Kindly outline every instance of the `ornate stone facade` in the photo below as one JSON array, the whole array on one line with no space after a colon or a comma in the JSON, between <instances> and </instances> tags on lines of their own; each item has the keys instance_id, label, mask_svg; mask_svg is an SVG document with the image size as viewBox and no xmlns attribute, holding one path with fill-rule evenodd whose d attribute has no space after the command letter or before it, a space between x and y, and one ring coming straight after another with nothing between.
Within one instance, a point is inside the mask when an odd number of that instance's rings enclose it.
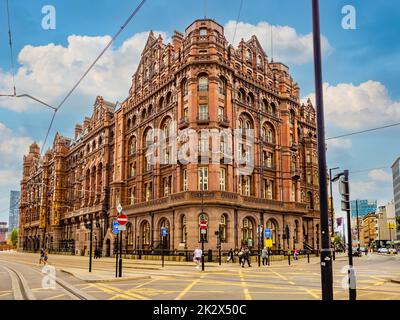
<instances>
[{"instance_id":1,"label":"ornate stone facade","mask_svg":"<svg viewBox=\"0 0 400 320\"><path fill-rule=\"evenodd\" d=\"M244 244L257 248L259 242L257 227L272 228L274 249L317 247L319 230L318 193L318 174L316 140L316 113L310 101L301 105L299 87L291 77L287 66L277 62L270 62L255 36L235 48L225 40L223 27L211 19L195 20L183 34L176 31L170 44L164 44L162 38L150 33L137 70L133 76L128 98L119 106L105 102L100 96L96 101L92 117L84 122L83 130L78 126L73 140L56 135L52 149L41 159L37 145L33 145L24 160L24 177L21 184L21 242L28 249L38 237L54 244L69 240L81 252L88 248L88 231L84 223L93 220L97 246L101 246L106 256L113 250L114 238L110 227L116 215L116 205L120 202L129 218L123 246L128 249L156 249L162 246L172 250L193 249L200 244L199 220L208 220L205 249L216 249L218 238L214 233L219 230L223 249L237 248ZM185 152L193 159L202 161L182 161L174 159L189 139L186 133L206 130L219 133L218 139L201 137ZM242 175L242 165L234 159L252 159L252 170ZM232 140L232 129L243 133L244 139L240 144ZM168 235L161 245L161 227L167 227ZM285 230L289 230L289 239L284 239Z\"/></svg>"}]
</instances>

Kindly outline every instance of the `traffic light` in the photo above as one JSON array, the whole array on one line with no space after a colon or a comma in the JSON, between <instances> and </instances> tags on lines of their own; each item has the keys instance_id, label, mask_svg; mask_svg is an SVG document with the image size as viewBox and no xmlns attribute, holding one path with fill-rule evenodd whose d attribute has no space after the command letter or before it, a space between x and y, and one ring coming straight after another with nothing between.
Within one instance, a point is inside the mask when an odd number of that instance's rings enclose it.
<instances>
[{"instance_id":1,"label":"traffic light","mask_svg":"<svg viewBox=\"0 0 400 320\"><path fill-rule=\"evenodd\" d=\"M347 179L346 176L340 180L339 183L339 191L342 197L341 205L341 209L344 211L350 211L350 195L349 184L348 177Z\"/></svg>"},{"instance_id":2,"label":"traffic light","mask_svg":"<svg viewBox=\"0 0 400 320\"><path fill-rule=\"evenodd\" d=\"M290 232L289 227L290 226L286 225L285 230L285 239L290 239Z\"/></svg>"}]
</instances>

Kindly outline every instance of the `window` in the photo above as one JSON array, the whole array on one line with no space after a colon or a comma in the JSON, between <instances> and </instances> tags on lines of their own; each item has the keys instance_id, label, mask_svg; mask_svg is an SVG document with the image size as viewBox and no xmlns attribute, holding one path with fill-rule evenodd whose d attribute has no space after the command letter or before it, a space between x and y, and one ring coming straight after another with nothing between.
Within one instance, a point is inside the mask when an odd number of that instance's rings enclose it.
<instances>
[{"instance_id":1,"label":"window","mask_svg":"<svg viewBox=\"0 0 400 320\"><path fill-rule=\"evenodd\" d=\"M273 199L274 190L272 189L274 189L274 185L273 181L269 180L267 182L267 186L266 191L267 189L266 196L267 194L267 199Z\"/></svg>"},{"instance_id":2,"label":"window","mask_svg":"<svg viewBox=\"0 0 400 320\"><path fill-rule=\"evenodd\" d=\"M251 62L252 58L252 52L248 49L246 52L246 60L247 62Z\"/></svg>"},{"instance_id":3,"label":"window","mask_svg":"<svg viewBox=\"0 0 400 320\"><path fill-rule=\"evenodd\" d=\"M152 154L147 154L145 157L145 170L146 172L150 171L152 167L151 166L152 158Z\"/></svg>"},{"instance_id":4,"label":"window","mask_svg":"<svg viewBox=\"0 0 400 320\"><path fill-rule=\"evenodd\" d=\"M219 107L218 110L218 121L220 121L220 122L224 121L224 107Z\"/></svg>"},{"instance_id":5,"label":"window","mask_svg":"<svg viewBox=\"0 0 400 320\"><path fill-rule=\"evenodd\" d=\"M136 151L136 138L134 137L132 137L129 144L129 155L133 155Z\"/></svg>"},{"instance_id":6,"label":"window","mask_svg":"<svg viewBox=\"0 0 400 320\"><path fill-rule=\"evenodd\" d=\"M183 191L188 191L188 173L186 169L184 170L183 171Z\"/></svg>"},{"instance_id":7,"label":"window","mask_svg":"<svg viewBox=\"0 0 400 320\"><path fill-rule=\"evenodd\" d=\"M167 177L163 178L163 193L164 197L168 197L170 195L171 191L171 177Z\"/></svg>"},{"instance_id":8,"label":"window","mask_svg":"<svg viewBox=\"0 0 400 320\"><path fill-rule=\"evenodd\" d=\"M307 150L306 153L306 162L309 163L311 162L311 157L310 150Z\"/></svg>"},{"instance_id":9,"label":"window","mask_svg":"<svg viewBox=\"0 0 400 320\"><path fill-rule=\"evenodd\" d=\"M250 219L246 218L243 220L242 231L242 243L245 245L252 246L253 242L253 237L254 227L253 223Z\"/></svg>"},{"instance_id":10,"label":"window","mask_svg":"<svg viewBox=\"0 0 400 320\"><path fill-rule=\"evenodd\" d=\"M150 245L150 238L151 240L150 233L150 223L146 221L143 225L142 229L143 245Z\"/></svg>"},{"instance_id":11,"label":"window","mask_svg":"<svg viewBox=\"0 0 400 320\"><path fill-rule=\"evenodd\" d=\"M181 219L181 238L183 243L186 243L187 239L187 235L186 222L186 217L184 214Z\"/></svg>"},{"instance_id":12,"label":"window","mask_svg":"<svg viewBox=\"0 0 400 320\"><path fill-rule=\"evenodd\" d=\"M227 238L226 236L227 234L227 219L225 214L224 213L221 217L219 227L219 234L221 243L222 243L226 242Z\"/></svg>"},{"instance_id":13,"label":"window","mask_svg":"<svg viewBox=\"0 0 400 320\"><path fill-rule=\"evenodd\" d=\"M199 108L199 120L208 120L208 105L200 105Z\"/></svg>"},{"instance_id":14,"label":"window","mask_svg":"<svg viewBox=\"0 0 400 320\"><path fill-rule=\"evenodd\" d=\"M225 95L226 88L225 81L222 79L220 79L219 82L219 93L223 95Z\"/></svg>"},{"instance_id":15,"label":"window","mask_svg":"<svg viewBox=\"0 0 400 320\"><path fill-rule=\"evenodd\" d=\"M292 182L291 191L291 201L295 202L296 200L296 182Z\"/></svg>"},{"instance_id":16,"label":"window","mask_svg":"<svg viewBox=\"0 0 400 320\"><path fill-rule=\"evenodd\" d=\"M207 34L207 29L205 28L200 28L200 36L206 36Z\"/></svg>"},{"instance_id":17,"label":"window","mask_svg":"<svg viewBox=\"0 0 400 320\"><path fill-rule=\"evenodd\" d=\"M199 78L199 91L207 91L208 89L208 78L205 76L203 76Z\"/></svg>"},{"instance_id":18,"label":"window","mask_svg":"<svg viewBox=\"0 0 400 320\"><path fill-rule=\"evenodd\" d=\"M198 168L198 189L203 191L204 190L208 190L208 168L206 167L202 167Z\"/></svg>"},{"instance_id":19,"label":"window","mask_svg":"<svg viewBox=\"0 0 400 320\"><path fill-rule=\"evenodd\" d=\"M268 128L267 131L267 142L273 144L274 142L274 134L272 128Z\"/></svg>"},{"instance_id":20,"label":"window","mask_svg":"<svg viewBox=\"0 0 400 320\"><path fill-rule=\"evenodd\" d=\"M162 162L163 160L162 164L170 164L170 152L169 148L164 148L163 151L163 157Z\"/></svg>"},{"instance_id":21,"label":"window","mask_svg":"<svg viewBox=\"0 0 400 320\"><path fill-rule=\"evenodd\" d=\"M136 172L135 167L136 167L136 163L130 163L129 168L129 178L135 177Z\"/></svg>"},{"instance_id":22,"label":"window","mask_svg":"<svg viewBox=\"0 0 400 320\"><path fill-rule=\"evenodd\" d=\"M244 179L244 195L249 196L251 195L251 177L249 176L245 176Z\"/></svg>"},{"instance_id":23,"label":"window","mask_svg":"<svg viewBox=\"0 0 400 320\"><path fill-rule=\"evenodd\" d=\"M184 108L183 115L185 118L188 118L189 114L188 108L186 108L188 107Z\"/></svg>"},{"instance_id":24,"label":"window","mask_svg":"<svg viewBox=\"0 0 400 320\"><path fill-rule=\"evenodd\" d=\"M209 148L209 141L208 137L201 137L199 141L199 152L200 154L208 156Z\"/></svg>"},{"instance_id":25,"label":"window","mask_svg":"<svg viewBox=\"0 0 400 320\"><path fill-rule=\"evenodd\" d=\"M243 182L243 176L241 175L239 176L238 177L237 192L242 195L243 190L242 186Z\"/></svg>"},{"instance_id":26,"label":"window","mask_svg":"<svg viewBox=\"0 0 400 320\"><path fill-rule=\"evenodd\" d=\"M220 168L219 177L220 190L223 191L227 190L226 189L226 169L224 168Z\"/></svg>"},{"instance_id":27,"label":"window","mask_svg":"<svg viewBox=\"0 0 400 320\"><path fill-rule=\"evenodd\" d=\"M147 201L151 200L152 196L152 183L150 182L146 183L145 184L145 201Z\"/></svg>"}]
</instances>

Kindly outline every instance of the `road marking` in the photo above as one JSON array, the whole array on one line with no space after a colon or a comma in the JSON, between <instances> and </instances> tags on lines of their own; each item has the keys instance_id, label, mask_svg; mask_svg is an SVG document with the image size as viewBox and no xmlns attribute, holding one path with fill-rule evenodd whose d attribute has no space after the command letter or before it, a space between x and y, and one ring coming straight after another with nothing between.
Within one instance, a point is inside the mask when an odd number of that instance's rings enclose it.
<instances>
[{"instance_id":1,"label":"road marking","mask_svg":"<svg viewBox=\"0 0 400 320\"><path fill-rule=\"evenodd\" d=\"M65 294L61 294L54 296L43 299L44 300L51 300L59 298L65 296Z\"/></svg>"},{"instance_id":2,"label":"road marking","mask_svg":"<svg viewBox=\"0 0 400 320\"><path fill-rule=\"evenodd\" d=\"M252 300L252 297L250 293L245 280L243 274L242 270L239 270L239 275L241 284L243 288L243 292L245 297L245 300Z\"/></svg>"},{"instance_id":3,"label":"road marking","mask_svg":"<svg viewBox=\"0 0 400 320\"><path fill-rule=\"evenodd\" d=\"M128 296L134 298L141 300L148 300L148 298L140 295L124 291L120 289L113 287L109 285L104 285L106 284L99 283L98 286L105 288L114 292L118 293L117 296L122 295Z\"/></svg>"},{"instance_id":4,"label":"road marking","mask_svg":"<svg viewBox=\"0 0 400 320\"><path fill-rule=\"evenodd\" d=\"M11 295L13 293L10 292L8 293L4 293L0 294L0 297L5 296Z\"/></svg>"},{"instance_id":5,"label":"road marking","mask_svg":"<svg viewBox=\"0 0 400 320\"><path fill-rule=\"evenodd\" d=\"M205 277L205 275L203 275L199 278L197 279L192 282L173 300L181 300L191 289Z\"/></svg>"}]
</instances>

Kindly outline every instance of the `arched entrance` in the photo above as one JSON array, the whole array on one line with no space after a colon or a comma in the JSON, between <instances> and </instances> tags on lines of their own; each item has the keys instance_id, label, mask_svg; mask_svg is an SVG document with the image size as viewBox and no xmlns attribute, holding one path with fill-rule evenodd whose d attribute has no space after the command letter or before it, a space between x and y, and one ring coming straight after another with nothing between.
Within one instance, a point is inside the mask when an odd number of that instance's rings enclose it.
<instances>
[{"instance_id":1,"label":"arched entrance","mask_svg":"<svg viewBox=\"0 0 400 320\"><path fill-rule=\"evenodd\" d=\"M170 225L168 219L164 218L160 220L159 227L159 235L160 243L159 248L166 249L170 249L170 230L171 232ZM162 232L163 228L166 228L167 232L167 234L163 239L162 235Z\"/></svg>"},{"instance_id":2,"label":"arched entrance","mask_svg":"<svg viewBox=\"0 0 400 320\"><path fill-rule=\"evenodd\" d=\"M266 229L270 229L271 230L272 248L269 249L276 250L280 249L280 246L277 235L278 231L278 224L276 220L274 219L269 219L266 225Z\"/></svg>"}]
</instances>

